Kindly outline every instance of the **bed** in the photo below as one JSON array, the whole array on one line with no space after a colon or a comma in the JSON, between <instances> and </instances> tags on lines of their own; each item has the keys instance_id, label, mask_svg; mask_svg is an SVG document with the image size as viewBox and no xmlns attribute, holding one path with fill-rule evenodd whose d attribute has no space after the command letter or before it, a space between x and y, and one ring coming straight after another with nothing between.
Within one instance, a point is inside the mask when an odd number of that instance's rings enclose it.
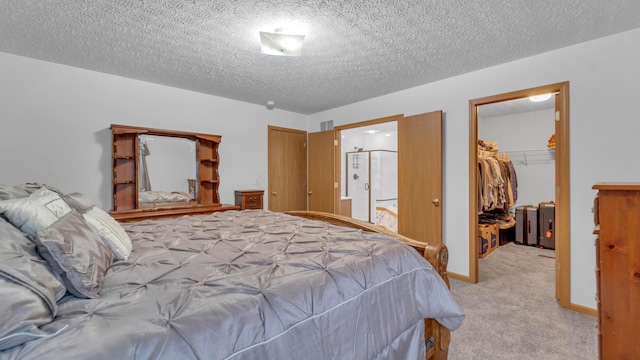
<instances>
[{"instance_id":1,"label":"bed","mask_svg":"<svg viewBox=\"0 0 640 360\"><path fill-rule=\"evenodd\" d=\"M76 359L399 359L447 358L449 331L458 327L465 316L448 291L446 276L447 250L443 244L422 244L372 225L340 216L314 212L279 213L259 210L217 212L212 214L118 224L81 193L63 194L49 186L0 187L0 359L30 359L53 358Z\"/></svg>"},{"instance_id":2,"label":"bed","mask_svg":"<svg viewBox=\"0 0 640 360\"><path fill-rule=\"evenodd\" d=\"M376 225L384 227L385 229L390 230L394 232L398 232L398 215L397 198L390 198L386 199L375 199L375 221Z\"/></svg>"},{"instance_id":3,"label":"bed","mask_svg":"<svg viewBox=\"0 0 640 360\"><path fill-rule=\"evenodd\" d=\"M166 191L140 191L138 199L140 205L151 205L171 203L189 203L190 197L188 193L175 191L170 192Z\"/></svg>"},{"instance_id":4,"label":"bed","mask_svg":"<svg viewBox=\"0 0 640 360\"><path fill-rule=\"evenodd\" d=\"M377 225L385 228L394 232L397 232L398 224L397 207L385 206L376 206L376 223Z\"/></svg>"}]
</instances>

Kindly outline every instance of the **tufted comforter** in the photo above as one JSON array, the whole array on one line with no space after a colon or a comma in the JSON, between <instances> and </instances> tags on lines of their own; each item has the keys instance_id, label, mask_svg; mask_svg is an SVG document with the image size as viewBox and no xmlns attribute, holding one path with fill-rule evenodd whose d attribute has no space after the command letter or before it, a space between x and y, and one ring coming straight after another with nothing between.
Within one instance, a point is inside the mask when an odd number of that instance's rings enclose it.
<instances>
[{"instance_id":1,"label":"tufted comforter","mask_svg":"<svg viewBox=\"0 0 640 360\"><path fill-rule=\"evenodd\" d=\"M123 225L133 242L133 251L127 260L115 262L108 271L98 299L81 299L67 294L59 303L55 320L41 328L52 335L0 352L0 359L319 359L424 358L423 318L434 318L450 329L458 327L464 316L436 271L413 249L396 240L385 236L267 211L229 211L207 215L148 221Z\"/></svg>"}]
</instances>

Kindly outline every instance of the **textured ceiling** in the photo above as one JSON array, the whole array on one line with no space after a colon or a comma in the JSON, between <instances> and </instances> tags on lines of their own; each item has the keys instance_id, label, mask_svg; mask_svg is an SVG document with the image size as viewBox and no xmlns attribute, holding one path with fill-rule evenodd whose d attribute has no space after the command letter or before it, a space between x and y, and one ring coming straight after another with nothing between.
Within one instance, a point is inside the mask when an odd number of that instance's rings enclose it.
<instances>
[{"instance_id":1,"label":"textured ceiling","mask_svg":"<svg viewBox=\"0 0 640 360\"><path fill-rule=\"evenodd\" d=\"M203 0L3 0L0 4L0 51L264 105L273 100L276 108L309 114L374 97L612 34L640 27L640 0L502 0L386 0L356 1L322 0L213 1ZM303 27L306 35L302 56L293 58L260 54L258 31Z\"/></svg>"}]
</instances>

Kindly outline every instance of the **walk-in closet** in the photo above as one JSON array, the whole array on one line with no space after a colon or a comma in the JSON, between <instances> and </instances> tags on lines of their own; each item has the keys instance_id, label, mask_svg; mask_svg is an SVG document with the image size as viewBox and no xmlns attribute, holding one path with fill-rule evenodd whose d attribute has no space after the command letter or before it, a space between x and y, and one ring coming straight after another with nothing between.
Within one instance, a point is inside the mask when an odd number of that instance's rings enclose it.
<instances>
[{"instance_id":1,"label":"walk-in closet","mask_svg":"<svg viewBox=\"0 0 640 360\"><path fill-rule=\"evenodd\" d=\"M535 102L528 98L486 105L479 107L478 118L478 257L483 258L488 256L500 246L511 243L555 250L554 218L555 208L554 200L555 178L555 118L554 97L550 96L547 100Z\"/></svg>"}]
</instances>

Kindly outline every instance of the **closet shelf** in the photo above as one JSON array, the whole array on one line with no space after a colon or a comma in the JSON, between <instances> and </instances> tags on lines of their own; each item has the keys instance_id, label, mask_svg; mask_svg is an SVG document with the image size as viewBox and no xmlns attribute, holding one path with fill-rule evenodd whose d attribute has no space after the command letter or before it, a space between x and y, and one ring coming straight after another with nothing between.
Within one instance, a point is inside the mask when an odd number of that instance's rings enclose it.
<instances>
[{"instance_id":1,"label":"closet shelf","mask_svg":"<svg viewBox=\"0 0 640 360\"><path fill-rule=\"evenodd\" d=\"M512 162L527 165L531 163L546 163L555 161L555 149L551 148L544 148L540 149L527 149L519 150L501 151L502 153L506 153L510 155Z\"/></svg>"}]
</instances>

